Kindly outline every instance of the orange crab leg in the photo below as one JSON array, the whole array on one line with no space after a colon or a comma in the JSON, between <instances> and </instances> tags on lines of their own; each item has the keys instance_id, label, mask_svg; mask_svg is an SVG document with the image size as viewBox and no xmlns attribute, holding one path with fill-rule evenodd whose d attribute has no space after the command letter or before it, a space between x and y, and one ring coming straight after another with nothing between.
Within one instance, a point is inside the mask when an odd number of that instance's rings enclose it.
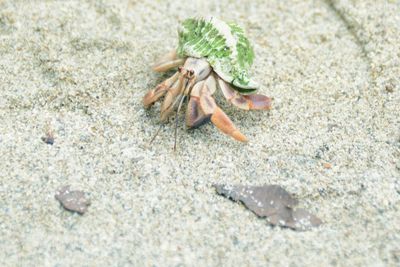
<instances>
[{"instance_id":1,"label":"orange crab leg","mask_svg":"<svg viewBox=\"0 0 400 267\"><path fill-rule=\"evenodd\" d=\"M179 72L176 72L173 76L158 85L155 89L151 90L144 96L143 101L145 108L149 108L155 102L165 94L174 84L178 79L179 75Z\"/></svg>"},{"instance_id":2,"label":"orange crab leg","mask_svg":"<svg viewBox=\"0 0 400 267\"><path fill-rule=\"evenodd\" d=\"M271 110L271 98L259 94L243 95L232 89L229 84L227 84L223 79L218 78L218 83L221 90L224 96L229 102L238 107L245 110L251 110L249 109L258 110Z\"/></svg>"},{"instance_id":3,"label":"orange crab leg","mask_svg":"<svg viewBox=\"0 0 400 267\"><path fill-rule=\"evenodd\" d=\"M166 120L173 110L177 100L178 95L181 94L182 88L184 85L184 78L185 77L181 76L179 78L172 87L168 91L163 102L161 106L160 115L161 121L166 121Z\"/></svg>"},{"instance_id":4,"label":"orange crab leg","mask_svg":"<svg viewBox=\"0 0 400 267\"><path fill-rule=\"evenodd\" d=\"M195 81L195 77L187 77L186 73L182 74L181 72L181 77L180 75L179 79L167 93L167 94L161 107L161 121L166 121L166 120L177 105L182 105L178 103L181 101L182 102L184 97L188 94L187 93L192 87ZM186 71L181 71L184 72Z\"/></svg>"},{"instance_id":5,"label":"orange crab leg","mask_svg":"<svg viewBox=\"0 0 400 267\"><path fill-rule=\"evenodd\" d=\"M211 122L220 130L224 133L230 136L239 141L243 142L247 142L248 140L234 125L227 115L217 106L212 116L211 117Z\"/></svg>"},{"instance_id":6,"label":"orange crab leg","mask_svg":"<svg viewBox=\"0 0 400 267\"><path fill-rule=\"evenodd\" d=\"M157 72L165 72L173 68L183 65L185 61L185 58L178 58L178 57L175 50L174 50L170 52L169 52L153 65L153 70Z\"/></svg>"},{"instance_id":7,"label":"orange crab leg","mask_svg":"<svg viewBox=\"0 0 400 267\"><path fill-rule=\"evenodd\" d=\"M211 92L214 92L216 84L212 82L211 77L214 79L211 75L203 84L197 85L193 88L190 101L192 102L187 114L187 123L189 127L193 126L194 127L201 125L205 119L210 118L212 123L222 132L230 136L239 141L243 142L247 142L247 138L237 129L229 118L217 105L213 97Z\"/></svg>"}]
</instances>

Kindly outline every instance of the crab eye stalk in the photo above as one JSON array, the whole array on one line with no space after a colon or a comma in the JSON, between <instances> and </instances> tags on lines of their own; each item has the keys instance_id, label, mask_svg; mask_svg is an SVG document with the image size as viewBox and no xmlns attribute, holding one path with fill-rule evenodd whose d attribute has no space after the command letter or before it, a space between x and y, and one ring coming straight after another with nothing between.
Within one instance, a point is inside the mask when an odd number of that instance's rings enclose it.
<instances>
[{"instance_id":1,"label":"crab eye stalk","mask_svg":"<svg viewBox=\"0 0 400 267\"><path fill-rule=\"evenodd\" d=\"M193 77L194 75L194 70L189 70L189 78Z\"/></svg>"}]
</instances>

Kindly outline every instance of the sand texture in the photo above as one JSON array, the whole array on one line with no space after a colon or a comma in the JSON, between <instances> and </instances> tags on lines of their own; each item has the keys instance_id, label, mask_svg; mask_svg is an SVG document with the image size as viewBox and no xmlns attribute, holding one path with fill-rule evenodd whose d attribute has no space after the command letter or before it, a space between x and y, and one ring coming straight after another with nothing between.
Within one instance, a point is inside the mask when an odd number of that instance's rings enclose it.
<instances>
[{"instance_id":1,"label":"sand texture","mask_svg":"<svg viewBox=\"0 0 400 267\"><path fill-rule=\"evenodd\" d=\"M129 0L93 1L89 0L47 1L0 0L0 266L400 266L400 0L306 0L302 1L260 0L183 1ZM243 26L254 46L256 57L252 75L261 86L260 92L274 98L271 112L245 112L230 106L218 92L216 100L250 141L247 145L233 141L208 124L195 131L185 130L183 114L180 118L178 152L172 152L174 123L166 124L150 148L147 144L159 127L159 103L147 112L140 103L144 94L168 76L152 72L151 65L158 57L177 46L177 23L186 17L211 14L227 21L232 20ZM271 227L242 206L216 195L214 183L255 185L278 184L296 196L302 205L325 222L320 228L305 232ZM87 193L91 204L83 216L63 209L54 196L57 189L68 184ZM54 134L54 145L47 144L41 139L48 133Z\"/></svg>"}]
</instances>

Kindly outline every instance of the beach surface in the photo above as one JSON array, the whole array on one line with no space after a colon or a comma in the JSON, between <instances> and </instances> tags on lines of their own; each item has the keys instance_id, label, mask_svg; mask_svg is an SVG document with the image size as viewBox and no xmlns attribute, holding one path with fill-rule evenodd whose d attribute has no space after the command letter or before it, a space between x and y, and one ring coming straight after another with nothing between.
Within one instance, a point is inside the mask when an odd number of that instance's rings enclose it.
<instances>
[{"instance_id":1,"label":"beach surface","mask_svg":"<svg viewBox=\"0 0 400 267\"><path fill-rule=\"evenodd\" d=\"M260 0L182 1L128 0L92 1L26 1L0 0L0 266L400 266L400 1L306 0L302 1ZM192 132L185 129L183 112L179 119L177 152L173 152L174 122L165 124L151 146L149 142L159 127L159 103L146 111L141 103L143 95L171 74L154 73L150 67L157 58L177 46L177 24L186 17L212 15L227 21L235 21L244 28L254 47L256 58L250 73L261 86L259 92L273 98L273 109L268 112L246 112L229 105L218 91L215 99L235 124L251 141L247 144L239 143L222 134L210 123ZM323 220L323 225L310 231L301 232L270 226L244 207L216 194L213 184L280 185L299 199L301 205ZM64 210L55 198L56 190L65 185L85 191L91 202L87 212L81 215ZM47 144L41 139L49 135L54 136L54 144Z\"/></svg>"}]
</instances>

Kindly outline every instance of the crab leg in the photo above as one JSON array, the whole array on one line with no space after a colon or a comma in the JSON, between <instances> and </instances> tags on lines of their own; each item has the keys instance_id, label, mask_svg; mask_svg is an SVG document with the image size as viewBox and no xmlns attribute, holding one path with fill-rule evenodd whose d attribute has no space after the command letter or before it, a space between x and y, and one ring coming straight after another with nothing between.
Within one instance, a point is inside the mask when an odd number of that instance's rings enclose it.
<instances>
[{"instance_id":1,"label":"crab leg","mask_svg":"<svg viewBox=\"0 0 400 267\"><path fill-rule=\"evenodd\" d=\"M175 49L164 56L153 65L153 70L157 72L165 72L173 68L183 65L185 61L185 58L178 58Z\"/></svg>"},{"instance_id":2,"label":"crab leg","mask_svg":"<svg viewBox=\"0 0 400 267\"><path fill-rule=\"evenodd\" d=\"M211 117L211 121L219 130L228 135L239 141L243 142L247 142L248 141L246 137L236 128L228 116L217 106L215 106L214 112L212 116Z\"/></svg>"},{"instance_id":3,"label":"crab leg","mask_svg":"<svg viewBox=\"0 0 400 267\"><path fill-rule=\"evenodd\" d=\"M242 142L246 142L247 138L237 129L229 118L217 105L212 95L216 88L216 84L215 79L211 74L204 83L198 83L193 89L191 94L191 98L189 102L189 106L186 118L187 125L190 127L197 127L201 125L206 119L210 118L212 123L221 131L237 140Z\"/></svg>"},{"instance_id":4,"label":"crab leg","mask_svg":"<svg viewBox=\"0 0 400 267\"><path fill-rule=\"evenodd\" d=\"M178 79L167 93L163 102L161 106L160 115L161 121L166 121L166 120L173 110L174 107L179 99L178 96L181 92L184 85L184 77L180 75Z\"/></svg>"},{"instance_id":5,"label":"crab leg","mask_svg":"<svg viewBox=\"0 0 400 267\"><path fill-rule=\"evenodd\" d=\"M167 93L163 103L161 107L161 121L165 121L174 109L193 86L195 79L191 78L186 78L185 75L181 75L178 80L174 85Z\"/></svg>"},{"instance_id":6,"label":"crab leg","mask_svg":"<svg viewBox=\"0 0 400 267\"><path fill-rule=\"evenodd\" d=\"M229 102L238 107L245 110L251 110L249 109L260 110L271 110L271 99L268 97L263 95L257 94L246 95L242 95L238 92L232 89L229 84L227 84L223 79L218 78L218 83L221 90L224 96Z\"/></svg>"},{"instance_id":7,"label":"crab leg","mask_svg":"<svg viewBox=\"0 0 400 267\"><path fill-rule=\"evenodd\" d=\"M145 108L148 108L161 97L175 84L178 79L179 75L181 75L177 71L174 75L158 85L157 86L156 88L151 90L144 96L143 101Z\"/></svg>"}]
</instances>

